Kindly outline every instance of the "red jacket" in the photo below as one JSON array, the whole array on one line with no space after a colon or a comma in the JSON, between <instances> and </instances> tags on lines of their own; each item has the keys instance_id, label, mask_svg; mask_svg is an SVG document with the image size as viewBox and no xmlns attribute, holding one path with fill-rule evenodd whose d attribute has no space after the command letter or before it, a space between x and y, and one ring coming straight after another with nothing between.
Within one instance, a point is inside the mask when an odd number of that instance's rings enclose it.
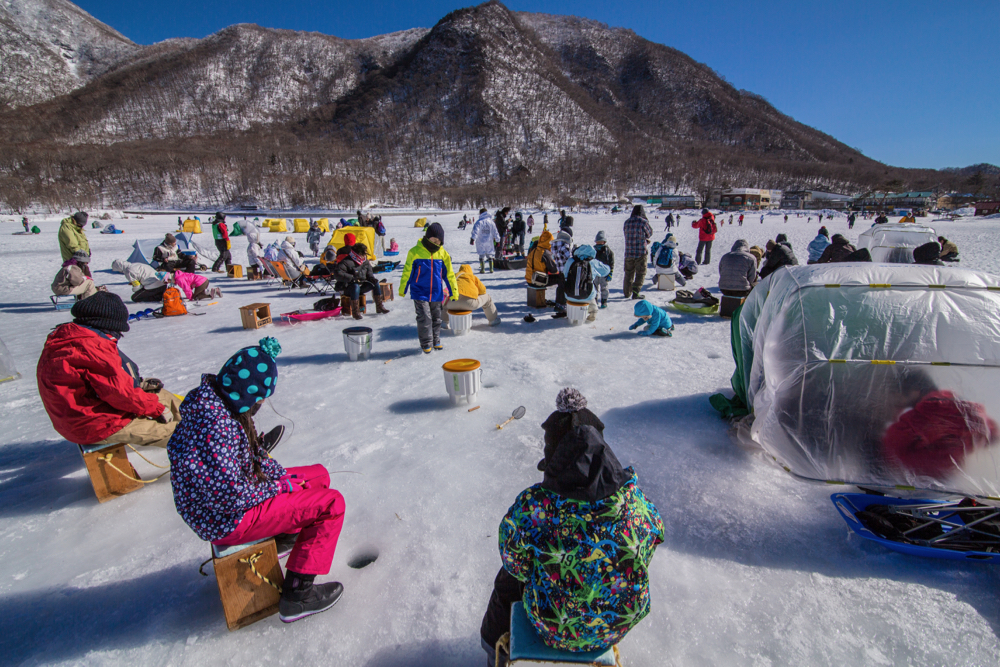
<instances>
[{"instance_id":1,"label":"red jacket","mask_svg":"<svg viewBox=\"0 0 1000 667\"><path fill-rule=\"evenodd\" d=\"M692 222L692 228L699 228L699 241L715 241L716 224L713 213L705 213L702 218Z\"/></svg>"},{"instance_id":2,"label":"red jacket","mask_svg":"<svg viewBox=\"0 0 1000 667\"><path fill-rule=\"evenodd\" d=\"M92 329L69 323L57 327L48 337L37 366L37 385L44 406L56 431L70 442L85 445L97 443L120 430L138 416L159 417L164 409L155 395L143 391L137 387L137 380L123 367L127 359L120 354L115 340Z\"/></svg>"}]
</instances>

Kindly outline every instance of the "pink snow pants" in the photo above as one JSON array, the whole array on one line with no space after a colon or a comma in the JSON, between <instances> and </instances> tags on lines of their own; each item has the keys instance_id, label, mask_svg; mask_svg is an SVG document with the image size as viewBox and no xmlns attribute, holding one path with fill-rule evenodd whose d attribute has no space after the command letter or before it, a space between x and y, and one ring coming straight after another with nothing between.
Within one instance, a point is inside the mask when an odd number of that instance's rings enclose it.
<instances>
[{"instance_id":1,"label":"pink snow pants","mask_svg":"<svg viewBox=\"0 0 1000 667\"><path fill-rule=\"evenodd\" d=\"M345 503L342 493L329 488L330 480L329 473L323 465L286 468L287 473L308 481L311 488L281 494L258 505L247 511L234 531L213 543L219 546L230 546L267 538L282 533L300 533L286 564L286 569L300 574L321 575L329 573L344 519Z\"/></svg>"}]
</instances>

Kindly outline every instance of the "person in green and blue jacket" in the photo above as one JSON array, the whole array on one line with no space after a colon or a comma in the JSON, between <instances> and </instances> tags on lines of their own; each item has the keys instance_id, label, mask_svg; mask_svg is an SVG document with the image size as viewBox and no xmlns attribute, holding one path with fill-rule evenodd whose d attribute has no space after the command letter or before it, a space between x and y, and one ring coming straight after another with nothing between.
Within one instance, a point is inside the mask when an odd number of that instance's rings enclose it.
<instances>
[{"instance_id":1,"label":"person in green and blue jacket","mask_svg":"<svg viewBox=\"0 0 1000 667\"><path fill-rule=\"evenodd\" d=\"M432 349L441 350L440 331L442 324L442 307L446 299L458 300L458 290L456 278L449 253L443 248L444 231L441 225L435 222L427 226L424 237L408 252L403 273L400 280L400 296L405 296L408 290L415 307L419 340L422 351L428 355ZM449 291L445 292L446 281Z\"/></svg>"},{"instance_id":2,"label":"person in green and blue jacket","mask_svg":"<svg viewBox=\"0 0 1000 667\"><path fill-rule=\"evenodd\" d=\"M482 644L492 662L495 643L508 630L512 602L522 601L528 618L546 645L559 650L578 652L605 650L621 641L628 631L646 616L650 609L648 567L655 549L664 539L663 522L657 510L644 496L632 467L624 470L603 437L603 423L586 408L587 402L577 389L564 388L557 397L557 409L542 425L546 433L545 457L537 466L544 474L543 481L523 491L510 508L499 528L499 546L503 567L496 577L494 589L481 628Z\"/></svg>"}]
</instances>

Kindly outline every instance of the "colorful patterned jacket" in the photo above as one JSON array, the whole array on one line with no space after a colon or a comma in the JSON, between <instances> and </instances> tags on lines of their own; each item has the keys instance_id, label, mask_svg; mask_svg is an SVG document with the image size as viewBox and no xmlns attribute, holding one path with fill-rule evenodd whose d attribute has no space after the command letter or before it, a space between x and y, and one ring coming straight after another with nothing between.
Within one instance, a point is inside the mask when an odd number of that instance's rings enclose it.
<instances>
[{"instance_id":1,"label":"colorful patterned jacket","mask_svg":"<svg viewBox=\"0 0 1000 667\"><path fill-rule=\"evenodd\" d=\"M634 471L628 467L629 480L609 497L593 502L569 499L537 484L521 493L501 523L499 541L503 565L513 576L526 583L523 600L528 617L546 644L557 649L580 652L605 649L619 642L649 611L649 588L647 568L656 546L663 541L664 531L661 516L638 487Z\"/></svg>"},{"instance_id":2,"label":"colorful patterned jacket","mask_svg":"<svg viewBox=\"0 0 1000 667\"><path fill-rule=\"evenodd\" d=\"M201 539L211 541L223 538L237 527L246 511L279 494L279 487L275 482L286 473L282 466L262 452L258 453L261 470L272 482L263 482L254 475L247 436L213 389L214 375L202 375L202 384L188 394L180 407L181 419L168 443L174 501L178 513Z\"/></svg>"}]
</instances>

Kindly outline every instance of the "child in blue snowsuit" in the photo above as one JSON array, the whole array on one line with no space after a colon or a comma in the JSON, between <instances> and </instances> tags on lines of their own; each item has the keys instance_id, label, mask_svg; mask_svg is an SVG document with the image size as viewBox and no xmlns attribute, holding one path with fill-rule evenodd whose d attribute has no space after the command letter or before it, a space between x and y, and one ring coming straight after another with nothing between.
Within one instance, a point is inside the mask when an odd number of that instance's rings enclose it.
<instances>
[{"instance_id":1,"label":"child in blue snowsuit","mask_svg":"<svg viewBox=\"0 0 1000 667\"><path fill-rule=\"evenodd\" d=\"M640 300L635 304L634 311L635 316L639 317L638 321L629 327L629 330L633 330L645 324L646 328L638 333L639 335L648 336L653 335L671 337L674 326L668 314L662 309L645 300Z\"/></svg>"}]
</instances>

